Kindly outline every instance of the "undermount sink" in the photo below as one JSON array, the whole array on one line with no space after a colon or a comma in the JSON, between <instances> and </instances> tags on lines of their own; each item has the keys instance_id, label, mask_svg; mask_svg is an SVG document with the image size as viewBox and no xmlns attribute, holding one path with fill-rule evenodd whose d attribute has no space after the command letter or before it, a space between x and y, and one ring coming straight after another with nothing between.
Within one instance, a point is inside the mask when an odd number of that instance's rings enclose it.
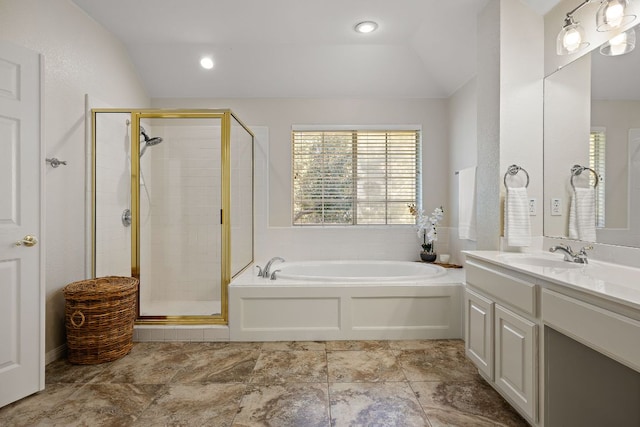
<instances>
[{"instance_id":1,"label":"undermount sink","mask_svg":"<svg viewBox=\"0 0 640 427\"><path fill-rule=\"evenodd\" d=\"M564 261L562 257L558 257L551 255L521 253L516 254L504 254L499 256L504 262L508 264L532 266L537 267L571 269L580 268L585 266L585 264Z\"/></svg>"}]
</instances>

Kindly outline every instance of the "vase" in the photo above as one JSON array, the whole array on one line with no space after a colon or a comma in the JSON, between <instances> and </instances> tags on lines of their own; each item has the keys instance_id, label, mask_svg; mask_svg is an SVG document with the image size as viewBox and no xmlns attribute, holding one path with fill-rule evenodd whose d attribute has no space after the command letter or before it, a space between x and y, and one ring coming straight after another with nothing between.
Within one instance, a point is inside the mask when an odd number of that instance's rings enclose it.
<instances>
[{"instance_id":1,"label":"vase","mask_svg":"<svg viewBox=\"0 0 640 427\"><path fill-rule=\"evenodd\" d=\"M432 263L436 260L437 256L438 255L434 253L424 252L424 251L420 253L420 257L422 261Z\"/></svg>"}]
</instances>

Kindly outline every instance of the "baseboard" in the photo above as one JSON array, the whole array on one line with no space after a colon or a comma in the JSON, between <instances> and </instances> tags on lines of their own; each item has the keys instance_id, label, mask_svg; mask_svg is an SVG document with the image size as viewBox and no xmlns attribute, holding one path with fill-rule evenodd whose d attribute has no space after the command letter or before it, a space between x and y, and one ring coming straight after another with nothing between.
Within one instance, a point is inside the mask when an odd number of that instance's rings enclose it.
<instances>
[{"instance_id":1,"label":"baseboard","mask_svg":"<svg viewBox=\"0 0 640 427\"><path fill-rule=\"evenodd\" d=\"M48 365L48 364L64 357L66 353L67 349L67 348L66 344L64 344L52 350L51 350L45 354L45 364Z\"/></svg>"}]
</instances>

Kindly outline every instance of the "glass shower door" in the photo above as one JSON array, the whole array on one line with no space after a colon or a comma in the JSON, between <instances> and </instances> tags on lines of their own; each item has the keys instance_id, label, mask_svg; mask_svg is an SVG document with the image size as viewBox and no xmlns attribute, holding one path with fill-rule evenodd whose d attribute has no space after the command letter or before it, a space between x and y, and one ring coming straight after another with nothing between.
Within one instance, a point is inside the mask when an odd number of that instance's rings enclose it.
<instances>
[{"instance_id":1,"label":"glass shower door","mask_svg":"<svg viewBox=\"0 0 640 427\"><path fill-rule=\"evenodd\" d=\"M140 116L141 133L139 165L139 236L140 318L168 318L218 316L222 314L221 252L222 242L221 212L222 206L221 154L222 134L220 118L145 117Z\"/></svg>"}]
</instances>

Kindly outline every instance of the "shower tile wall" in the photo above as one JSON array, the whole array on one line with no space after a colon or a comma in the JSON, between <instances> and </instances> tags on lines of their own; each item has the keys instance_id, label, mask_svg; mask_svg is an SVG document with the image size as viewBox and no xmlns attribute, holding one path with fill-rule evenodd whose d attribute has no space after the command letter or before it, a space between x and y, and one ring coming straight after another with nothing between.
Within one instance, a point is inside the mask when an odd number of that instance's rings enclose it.
<instances>
[{"instance_id":1,"label":"shower tile wall","mask_svg":"<svg viewBox=\"0 0 640 427\"><path fill-rule=\"evenodd\" d=\"M121 219L123 211L130 207L130 127L126 124L130 114L114 113L101 113L96 115L96 164L95 168L96 178L96 276L118 275L127 276L131 275L131 241L130 228L124 226Z\"/></svg>"},{"instance_id":2,"label":"shower tile wall","mask_svg":"<svg viewBox=\"0 0 640 427\"><path fill-rule=\"evenodd\" d=\"M150 268L146 277L142 277L143 285L151 294L150 298L154 300L189 301L220 300L220 234L219 215L221 202L220 195L220 128L212 126L162 126L154 125L152 135L164 137L164 142L147 150L151 160L150 179L145 173L151 202L148 223L141 232L149 237L148 260L143 257L142 264ZM141 187L141 199L148 197ZM212 143L212 138L217 138L218 142Z\"/></svg>"}]
</instances>

